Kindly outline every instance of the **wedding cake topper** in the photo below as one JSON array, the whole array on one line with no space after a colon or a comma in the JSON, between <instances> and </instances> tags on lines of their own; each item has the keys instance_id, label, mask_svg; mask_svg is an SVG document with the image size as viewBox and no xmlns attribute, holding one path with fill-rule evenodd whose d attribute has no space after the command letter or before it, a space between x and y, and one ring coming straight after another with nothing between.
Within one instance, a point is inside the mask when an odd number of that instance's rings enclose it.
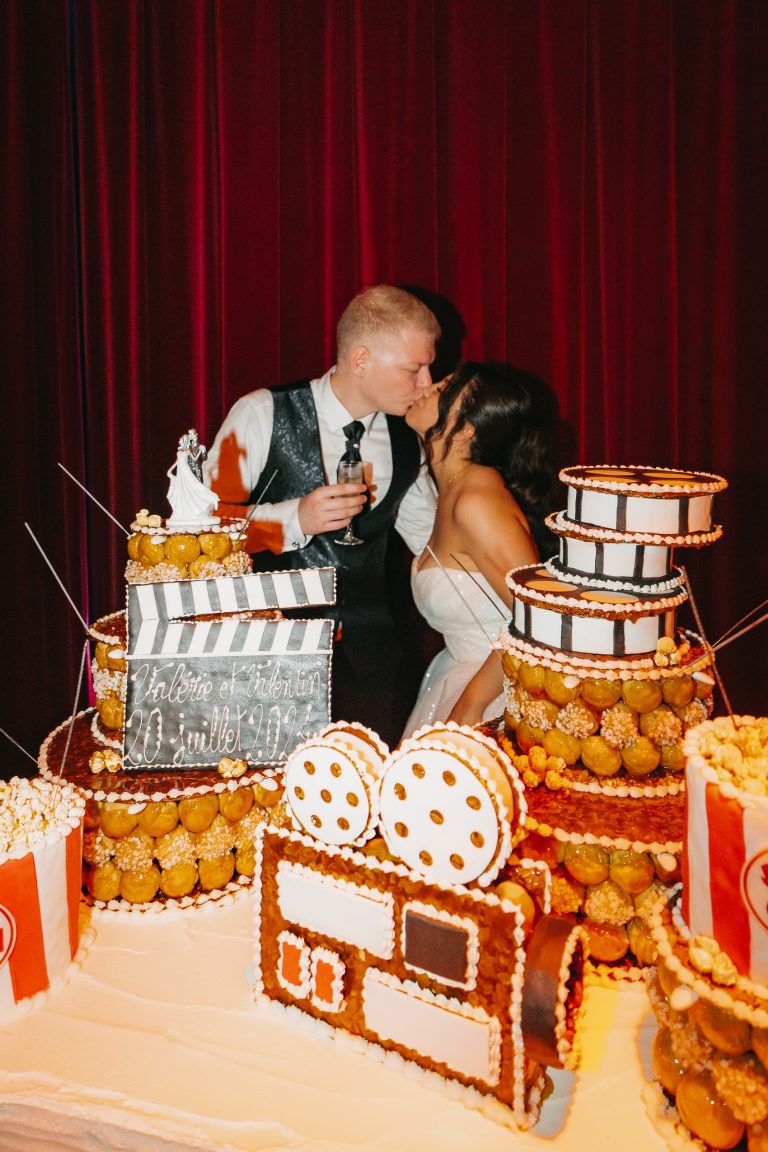
<instances>
[{"instance_id":1,"label":"wedding cake topper","mask_svg":"<svg viewBox=\"0 0 768 1152\"><path fill-rule=\"evenodd\" d=\"M195 526L199 527L219 523L219 518L211 515L219 503L219 497L202 482L202 465L207 453L205 446L200 443L196 429L192 428L180 437L175 462L167 472L170 482L167 496L173 513L167 520L167 524L188 527Z\"/></svg>"}]
</instances>

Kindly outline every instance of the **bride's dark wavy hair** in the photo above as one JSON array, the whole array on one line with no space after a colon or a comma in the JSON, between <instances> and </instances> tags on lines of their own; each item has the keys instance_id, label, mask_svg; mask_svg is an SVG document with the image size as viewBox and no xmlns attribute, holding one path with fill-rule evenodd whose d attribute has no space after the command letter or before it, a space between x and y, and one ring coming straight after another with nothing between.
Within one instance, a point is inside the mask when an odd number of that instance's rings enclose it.
<instances>
[{"instance_id":1,"label":"bride's dark wavy hair","mask_svg":"<svg viewBox=\"0 0 768 1152\"><path fill-rule=\"evenodd\" d=\"M438 403L438 420L424 435L427 446L433 438L445 432L451 420L451 410L456 402L455 419L446 436L446 446L469 423L475 432L469 443L469 459L476 463L495 468L517 500L534 533L542 559L554 552L553 538L543 524L544 517L553 510L556 490L556 472L553 460L553 442L556 414L556 403L553 395L540 380L520 370L500 365L467 361L459 365L440 391Z\"/></svg>"}]
</instances>

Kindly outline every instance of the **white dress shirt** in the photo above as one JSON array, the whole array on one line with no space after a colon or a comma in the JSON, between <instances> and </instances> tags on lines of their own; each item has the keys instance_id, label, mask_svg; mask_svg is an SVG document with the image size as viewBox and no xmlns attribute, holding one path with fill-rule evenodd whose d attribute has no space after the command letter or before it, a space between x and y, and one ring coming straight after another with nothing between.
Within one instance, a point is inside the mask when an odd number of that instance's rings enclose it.
<instances>
[{"instance_id":1,"label":"white dress shirt","mask_svg":"<svg viewBox=\"0 0 768 1152\"><path fill-rule=\"evenodd\" d=\"M271 391L265 388L246 394L233 405L219 430L204 466L204 478L226 503L245 503L258 482L268 459L273 427L273 399ZM346 439L342 428L354 419L336 396L331 384L332 368L323 376L310 382L317 414L322 458L328 484L336 483L336 466L345 450ZM436 493L426 469L422 469L417 479L406 492L400 504L394 526L414 554L420 554L429 539L435 515ZM379 502L387 493L392 477L392 454L386 415L377 411L363 418L364 430L360 445L367 481L371 486L371 507ZM283 526L284 552L305 547L311 538L301 531L298 514L299 498L276 503L259 502L258 520L277 521ZM221 446L226 443L228 459L232 442L237 445L238 477L224 477L220 473Z\"/></svg>"}]
</instances>

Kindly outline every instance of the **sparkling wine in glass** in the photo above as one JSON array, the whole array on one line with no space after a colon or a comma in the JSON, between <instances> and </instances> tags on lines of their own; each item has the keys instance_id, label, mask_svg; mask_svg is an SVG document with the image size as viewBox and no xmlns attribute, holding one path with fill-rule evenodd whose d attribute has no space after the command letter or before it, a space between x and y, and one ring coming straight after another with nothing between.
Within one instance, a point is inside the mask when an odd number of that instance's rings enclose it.
<instances>
[{"instance_id":1,"label":"sparkling wine in glass","mask_svg":"<svg viewBox=\"0 0 768 1152\"><path fill-rule=\"evenodd\" d=\"M362 460L346 460L342 458L339 462L337 472L337 483L364 483L364 466ZM343 537L336 539L335 543L343 545L357 545L363 543L362 539L356 536L353 530L353 520L347 527Z\"/></svg>"}]
</instances>

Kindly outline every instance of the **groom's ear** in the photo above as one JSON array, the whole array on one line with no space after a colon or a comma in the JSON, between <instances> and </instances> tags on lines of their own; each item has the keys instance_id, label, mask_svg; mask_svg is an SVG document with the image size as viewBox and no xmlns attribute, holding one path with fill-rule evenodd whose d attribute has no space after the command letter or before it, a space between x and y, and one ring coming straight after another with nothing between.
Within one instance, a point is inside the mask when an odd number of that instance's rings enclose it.
<instances>
[{"instance_id":1,"label":"groom's ear","mask_svg":"<svg viewBox=\"0 0 768 1152\"><path fill-rule=\"evenodd\" d=\"M370 349L365 345L360 344L352 348L349 355L349 361L350 367L354 374L359 377L365 375L369 365L371 357Z\"/></svg>"}]
</instances>

